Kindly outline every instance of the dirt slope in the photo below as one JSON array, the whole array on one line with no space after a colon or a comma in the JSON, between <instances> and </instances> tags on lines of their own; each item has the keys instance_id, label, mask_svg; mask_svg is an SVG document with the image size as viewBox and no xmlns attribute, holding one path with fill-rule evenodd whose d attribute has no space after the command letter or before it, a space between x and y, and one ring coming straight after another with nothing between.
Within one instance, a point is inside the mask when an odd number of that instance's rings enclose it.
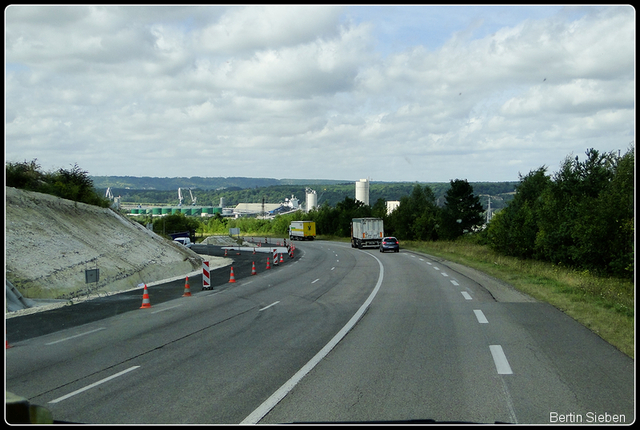
<instances>
[{"instance_id":1,"label":"dirt slope","mask_svg":"<svg viewBox=\"0 0 640 430\"><path fill-rule=\"evenodd\" d=\"M97 293L104 293L127 290L139 285L186 274L202 268L202 258L187 248L169 241L151 232L111 210L75 202L44 194L5 187L6 196L5 209L5 237L6 277L24 297L34 299L70 299ZM85 283L85 269L99 269L99 283Z\"/></svg>"}]
</instances>

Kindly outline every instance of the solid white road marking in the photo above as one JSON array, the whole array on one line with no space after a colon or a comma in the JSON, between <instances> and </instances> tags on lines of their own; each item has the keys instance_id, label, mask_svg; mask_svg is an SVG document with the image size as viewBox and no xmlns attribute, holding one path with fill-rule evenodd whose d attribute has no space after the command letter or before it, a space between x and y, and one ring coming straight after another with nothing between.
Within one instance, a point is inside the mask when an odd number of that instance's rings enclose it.
<instances>
[{"instance_id":1,"label":"solid white road marking","mask_svg":"<svg viewBox=\"0 0 640 430\"><path fill-rule=\"evenodd\" d=\"M380 270L378 281L372 292L367 299L345 326L306 364L284 384L247 417L239 424L256 424L288 394L306 374L312 370L342 339L356 324L368 308L379 290L384 277L384 268L380 260L372 254L366 253L373 257L379 264Z\"/></svg>"},{"instance_id":2,"label":"solid white road marking","mask_svg":"<svg viewBox=\"0 0 640 430\"><path fill-rule=\"evenodd\" d=\"M512 370L505 355L501 346L499 345L490 345L490 349L496 368L498 374L513 374Z\"/></svg>"},{"instance_id":3,"label":"solid white road marking","mask_svg":"<svg viewBox=\"0 0 640 430\"><path fill-rule=\"evenodd\" d=\"M180 304L178 305L177 305L162 309L151 312L153 314L161 312L172 309L183 305Z\"/></svg>"},{"instance_id":4,"label":"solid white road marking","mask_svg":"<svg viewBox=\"0 0 640 430\"><path fill-rule=\"evenodd\" d=\"M90 334L99 331L106 329L104 328L98 328L93 330L65 338L55 341L44 344L47 345L52 345L61 342L76 338L82 336Z\"/></svg>"},{"instance_id":5,"label":"solid white road marking","mask_svg":"<svg viewBox=\"0 0 640 430\"><path fill-rule=\"evenodd\" d=\"M262 311L267 309L281 302L277 301L263 308L259 309L259 311Z\"/></svg>"},{"instance_id":6,"label":"solid white road marking","mask_svg":"<svg viewBox=\"0 0 640 430\"><path fill-rule=\"evenodd\" d=\"M472 312L474 312L479 323L488 323L488 321L485 316L481 310L475 310Z\"/></svg>"},{"instance_id":7,"label":"solid white road marking","mask_svg":"<svg viewBox=\"0 0 640 430\"><path fill-rule=\"evenodd\" d=\"M466 300L472 300L472 298L466 291L462 291L461 293Z\"/></svg>"},{"instance_id":8,"label":"solid white road marking","mask_svg":"<svg viewBox=\"0 0 640 430\"><path fill-rule=\"evenodd\" d=\"M57 403L61 401L81 393L111 380L140 367L141 366L134 366L127 369L89 385L66 395L53 400L47 403Z\"/></svg>"}]
</instances>

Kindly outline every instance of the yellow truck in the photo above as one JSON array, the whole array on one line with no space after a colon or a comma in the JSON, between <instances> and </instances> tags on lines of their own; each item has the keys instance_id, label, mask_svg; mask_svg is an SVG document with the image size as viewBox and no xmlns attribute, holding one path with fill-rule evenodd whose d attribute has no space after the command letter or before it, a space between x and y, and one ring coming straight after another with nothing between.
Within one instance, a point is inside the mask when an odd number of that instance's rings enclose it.
<instances>
[{"instance_id":1,"label":"yellow truck","mask_svg":"<svg viewBox=\"0 0 640 430\"><path fill-rule=\"evenodd\" d=\"M316 227L315 222L311 221L292 221L289 227L289 236L290 240L314 240L316 233Z\"/></svg>"}]
</instances>

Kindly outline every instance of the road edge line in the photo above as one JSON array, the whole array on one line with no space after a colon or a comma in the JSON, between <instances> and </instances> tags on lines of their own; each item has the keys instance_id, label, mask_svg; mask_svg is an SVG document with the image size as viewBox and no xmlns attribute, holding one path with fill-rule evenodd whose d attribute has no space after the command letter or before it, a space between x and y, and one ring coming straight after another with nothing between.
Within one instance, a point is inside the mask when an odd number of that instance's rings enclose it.
<instances>
[{"instance_id":1,"label":"road edge line","mask_svg":"<svg viewBox=\"0 0 640 430\"><path fill-rule=\"evenodd\" d=\"M380 269L378 280L373 290L367 299L342 329L312 358L297 372L256 409L243 420L240 424L256 424L266 415L307 375L346 335L355 325L366 311L378 292L382 283L384 275L384 267L379 259L372 254L366 253L372 257L378 262Z\"/></svg>"}]
</instances>

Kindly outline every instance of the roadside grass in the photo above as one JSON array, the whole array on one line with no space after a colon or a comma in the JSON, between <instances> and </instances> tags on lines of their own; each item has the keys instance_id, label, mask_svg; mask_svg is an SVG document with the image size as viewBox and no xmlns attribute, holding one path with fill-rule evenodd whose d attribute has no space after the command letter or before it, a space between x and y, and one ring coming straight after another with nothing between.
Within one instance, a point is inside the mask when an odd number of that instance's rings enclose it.
<instances>
[{"instance_id":1,"label":"roadside grass","mask_svg":"<svg viewBox=\"0 0 640 430\"><path fill-rule=\"evenodd\" d=\"M578 271L544 262L529 260L522 260L497 254L486 246L476 244L463 239L451 242L446 241L424 242L404 241L401 246L408 249L439 257L469 266L506 282L518 290L540 301L547 302L568 315L633 359L635 351L634 321L635 299L635 288L633 280L599 277L585 271Z\"/></svg>"}]
</instances>

